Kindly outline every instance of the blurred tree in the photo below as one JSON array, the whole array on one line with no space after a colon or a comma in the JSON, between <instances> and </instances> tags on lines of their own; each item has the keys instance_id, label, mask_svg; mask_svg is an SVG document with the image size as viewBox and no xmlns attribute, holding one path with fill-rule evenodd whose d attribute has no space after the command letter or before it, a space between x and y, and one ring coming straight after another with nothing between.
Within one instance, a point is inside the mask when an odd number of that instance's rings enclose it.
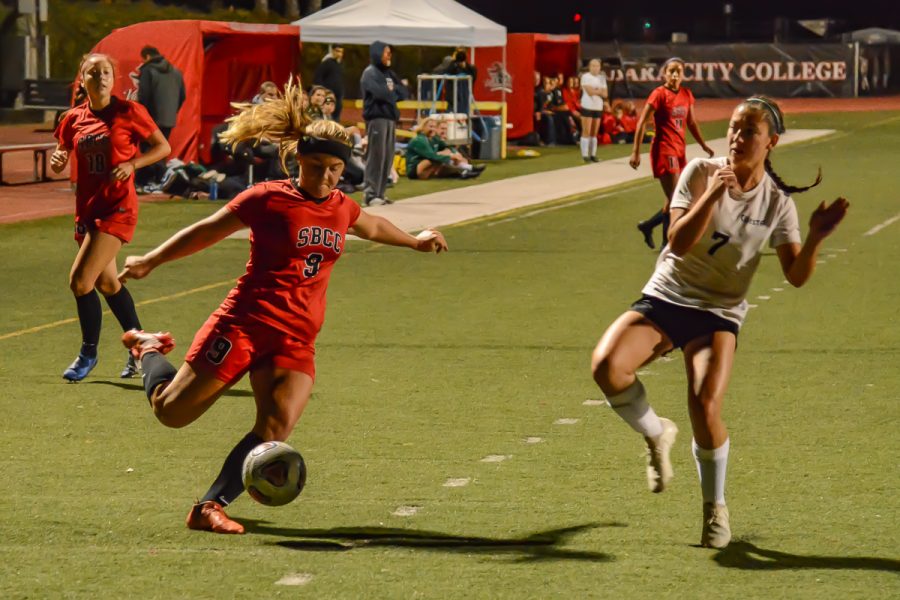
<instances>
[{"instance_id":1,"label":"blurred tree","mask_svg":"<svg viewBox=\"0 0 900 600\"><path fill-rule=\"evenodd\" d=\"M254 12L262 14L268 14L269 10L269 5L268 0L254 0Z\"/></svg>"},{"instance_id":2,"label":"blurred tree","mask_svg":"<svg viewBox=\"0 0 900 600\"><path fill-rule=\"evenodd\" d=\"M299 0L285 0L285 17L292 20L298 19L300 16L300 11Z\"/></svg>"}]
</instances>

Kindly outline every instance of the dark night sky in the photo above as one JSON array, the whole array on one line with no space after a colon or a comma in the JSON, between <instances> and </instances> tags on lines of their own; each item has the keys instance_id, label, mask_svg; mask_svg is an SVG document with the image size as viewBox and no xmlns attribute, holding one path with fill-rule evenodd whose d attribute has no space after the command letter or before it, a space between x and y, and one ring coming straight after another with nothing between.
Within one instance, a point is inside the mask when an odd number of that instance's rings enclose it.
<instances>
[{"instance_id":1,"label":"dark night sky","mask_svg":"<svg viewBox=\"0 0 900 600\"><path fill-rule=\"evenodd\" d=\"M640 39L642 35L641 25L647 18L652 24L652 34L663 42L673 30L690 32L695 41L723 36L718 31L724 29L723 0L692 0L688 2L649 0L627 0L616 2L597 0L457 0L491 19L505 25L511 32L583 33L589 38L601 40L615 37ZM830 18L835 21L830 30L833 34L869 26L900 28L900 3L896 0L817 0L731 0L733 25L737 37L771 39L775 17L782 16L792 20ZM790 25L791 34L803 39L805 29ZM572 20L576 12L582 14L582 24L577 24Z\"/></svg>"}]
</instances>

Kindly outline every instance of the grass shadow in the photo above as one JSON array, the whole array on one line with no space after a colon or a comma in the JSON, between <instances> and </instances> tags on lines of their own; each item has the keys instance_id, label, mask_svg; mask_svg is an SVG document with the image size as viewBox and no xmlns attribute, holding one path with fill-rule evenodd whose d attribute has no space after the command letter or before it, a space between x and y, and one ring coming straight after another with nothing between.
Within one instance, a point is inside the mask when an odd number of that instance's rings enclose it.
<instances>
[{"instance_id":1,"label":"grass shadow","mask_svg":"<svg viewBox=\"0 0 900 600\"><path fill-rule=\"evenodd\" d=\"M875 571L900 572L900 560L876 557L851 557L829 556L801 555L760 548L747 541L737 540L731 542L728 547L717 553L712 559L722 567L750 570L784 570L807 569L849 570L870 570Z\"/></svg>"},{"instance_id":2,"label":"grass shadow","mask_svg":"<svg viewBox=\"0 0 900 600\"><path fill-rule=\"evenodd\" d=\"M130 383L123 381L97 380L93 380L86 383L90 385L106 385L116 387L127 390L138 390L142 392L144 391L143 383ZM229 389L222 396L239 397L253 397L253 392L249 390L241 390Z\"/></svg>"},{"instance_id":3,"label":"grass shadow","mask_svg":"<svg viewBox=\"0 0 900 600\"><path fill-rule=\"evenodd\" d=\"M328 529L298 529L267 526L265 521L236 519L243 524L248 532L301 539L276 541L275 545L290 549L305 551L346 551L369 548L405 548L415 550L506 556L517 562L572 560L596 562L610 562L615 559L607 553L569 549L561 547L579 533L601 527L625 527L625 524L616 522L590 523L538 532L516 538L496 538L473 536L463 536L439 532L410 529L378 527L344 527Z\"/></svg>"}]
</instances>

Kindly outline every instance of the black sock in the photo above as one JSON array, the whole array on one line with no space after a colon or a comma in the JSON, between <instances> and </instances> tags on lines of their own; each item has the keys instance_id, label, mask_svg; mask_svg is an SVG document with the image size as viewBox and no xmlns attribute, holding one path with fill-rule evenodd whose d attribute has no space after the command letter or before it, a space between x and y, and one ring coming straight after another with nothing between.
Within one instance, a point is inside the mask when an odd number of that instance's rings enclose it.
<instances>
[{"instance_id":1,"label":"black sock","mask_svg":"<svg viewBox=\"0 0 900 600\"><path fill-rule=\"evenodd\" d=\"M99 341L102 319L102 309L98 295L93 289L86 294L76 297L77 312L82 333L82 352L91 357L95 357L97 353L97 345Z\"/></svg>"},{"instance_id":2,"label":"black sock","mask_svg":"<svg viewBox=\"0 0 900 600\"><path fill-rule=\"evenodd\" d=\"M668 233L670 222L669 213L664 213L662 221L662 231L663 237L661 247L666 245L668 242Z\"/></svg>"},{"instance_id":3,"label":"black sock","mask_svg":"<svg viewBox=\"0 0 900 600\"><path fill-rule=\"evenodd\" d=\"M147 352L141 359L141 364L143 372L143 383L148 399L152 401L153 393L156 387L163 383L167 383L173 380L177 372L174 366L159 352Z\"/></svg>"},{"instance_id":4,"label":"black sock","mask_svg":"<svg viewBox=\"0 0 900 600\"><path fill-rule=\"evenodd\" d=\"M643 222L652 228L654 228L658 226L664 222L664 217L665 213L661 210L656 213L650 218Z\"/></svg>"},{"instance_id":5,"label":"black sock","mask_svg":"<svg viewBox=\"0 0 900 600\"><path fill-rule=\"evenodd\" d=\"M106 302L124 331L135 329L142 329L136 310L133 299L127 288L123 285L118 292L110 296L105 297Z\"/></svg>"},{"instance_id":6,"label":"black sock","mask_svg":"<svg viewBox=\"0 0 900 600\"><path fill-rule=\"evenodd\" d=\"M242 478L242 469L244 460L251 450L264 441L261 437L251 432L246 435L232 450L226 458L218 477L200 501L203 502L213 500L225 506L234 501L244 490Z\"/></svg>"}]
</instances>

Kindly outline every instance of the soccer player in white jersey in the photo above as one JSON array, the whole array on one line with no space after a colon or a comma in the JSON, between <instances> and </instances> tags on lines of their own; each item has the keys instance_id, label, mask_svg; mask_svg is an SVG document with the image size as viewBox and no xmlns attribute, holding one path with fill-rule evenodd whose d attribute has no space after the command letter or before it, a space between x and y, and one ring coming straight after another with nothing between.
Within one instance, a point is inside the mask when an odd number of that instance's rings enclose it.
<instances>
[{"instance_id":1,"label":"soccer player in white jersey","mask_svg":"<svg viewBox=\"0 0 900 600\"><path fill-rule=\"evenodd\" d=\"M615 412L644 437L648 448L647 474L650 490L662 493L673 476L669 454L678 430L671 420L658 417L648 403L644 387L636 376L636 370L677 347L683 351L688 383L688 407L693 433L693 452L698 470L703 501L702 546L724 549L732 538L724 491L730 437L720 414L737 344L737 335L747 311L746 294L766 243L775 248L786 280L798 288L808 281L814 270L820 245L843 219L850 204L842 197L827 205L823 202L811 214L806 242L801 242L797 210L789 194L807 190L820 182L821 174L811 186L799 188L786 185L773 170L768 156L785 130L783 114L774 100L753 96L736 106L727 133L729 156L692 160L681 174L671 202L671 226L668 233L668 243L659 256L655 269L638 300L607 329L592 354L592 375Z\"/></svg>"},{"instance_id":2,"label":"soccer player in white jersey","mask_svg":"<svg viewBox=\"0 0 900 600\"><path fill-rule=\"evenodd\" d=\"M581 75L580 83L582 91L581 102L581 112L582 126L580 143L583 162L599 162L596 156L598 144L597 138L602 120L604 100L608 97L608 90L606 76L601 72L602 64L600 59L594 58L589 61L588 71Z\"/></svg>"}]
</instances>

